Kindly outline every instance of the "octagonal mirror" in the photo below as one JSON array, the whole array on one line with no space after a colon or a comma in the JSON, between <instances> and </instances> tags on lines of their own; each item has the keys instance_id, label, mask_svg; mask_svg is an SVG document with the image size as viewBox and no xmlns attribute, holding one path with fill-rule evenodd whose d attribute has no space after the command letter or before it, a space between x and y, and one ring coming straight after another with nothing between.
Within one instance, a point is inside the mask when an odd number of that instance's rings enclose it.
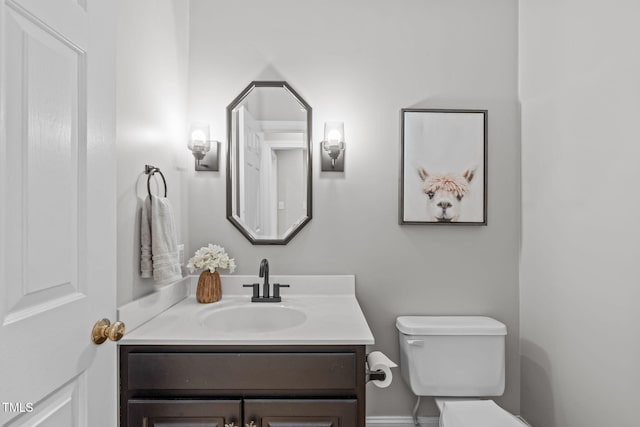
<instances>
[{"instance_id":1,"label":"octagonal mirror","mask_svg":"<svg viewBox=\"0 0 640 427\"><path fill-rule=\"evenodd\" d=\"M242 234L254 244L285 244L293 238L311 218L311 128L312 108L286 82L254 81L242 91L227 108L227 217Z\"/></svg>"}]
</instances>

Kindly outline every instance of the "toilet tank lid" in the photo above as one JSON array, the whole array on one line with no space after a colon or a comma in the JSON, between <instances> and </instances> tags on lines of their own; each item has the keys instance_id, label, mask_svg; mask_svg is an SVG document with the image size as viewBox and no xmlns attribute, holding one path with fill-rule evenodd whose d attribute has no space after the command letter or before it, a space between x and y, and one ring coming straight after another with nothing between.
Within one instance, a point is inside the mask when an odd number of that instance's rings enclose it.
<instances>
[{"instance_id":1,"label":"toilet tank lid","mask_svg":"<svg viewBox=\"0 0 640 427\"><path fill-rule=\"evenodd\" d=\"M401 316L397 318L396 325L397 329L402 333L408 335L507 335L506 326L502 323L489 317L477 316Z\"/></svg>"}]
</instances>

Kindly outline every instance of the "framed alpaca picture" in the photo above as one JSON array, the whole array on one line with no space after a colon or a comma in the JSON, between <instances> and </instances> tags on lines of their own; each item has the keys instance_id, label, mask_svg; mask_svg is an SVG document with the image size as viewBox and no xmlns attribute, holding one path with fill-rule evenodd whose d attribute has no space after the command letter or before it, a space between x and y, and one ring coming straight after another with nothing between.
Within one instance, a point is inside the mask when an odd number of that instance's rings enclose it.
<instances>
[{"instance_id":1,"label":"framed alpaca picture","mask_svg":"<svg viewBox=\"0 0 640 427\"><path fill-rule=\"evenodd\" d=\"M402 109L401 114L401 146L400 224L430 224L487 225L487 110L425 109Z\"/></svg>"}]
</instances>

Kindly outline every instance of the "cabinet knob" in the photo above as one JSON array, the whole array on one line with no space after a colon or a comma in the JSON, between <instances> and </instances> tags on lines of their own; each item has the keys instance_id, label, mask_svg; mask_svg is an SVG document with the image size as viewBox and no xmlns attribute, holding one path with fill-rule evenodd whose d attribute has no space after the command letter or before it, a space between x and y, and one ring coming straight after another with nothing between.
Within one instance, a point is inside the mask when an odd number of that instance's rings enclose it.
<instances>
[{"instance_id":1,"label":"cabinet knob","mask_svg":"<svg viewBox=\"0 0 640 427\"><path fill-rule=\"evenodd\" d=\"M237 426L236 426L234 422L232 422L228 424L224 424L224 427L239 427Z\"/></svg>"},{"instance_id":2,"label":"cabinet knob","mask_svg":"<svg viewBox=\"0 0 640 427\"><path fill-rule=\"evenodd\" d=\"M256 425L254 421L250 421L250 423L245 423L245 427L256 427Z\"/></svg>"},{"instance_id":3,"label":"cabinet knob","mask_svg":"<svg viewBox=\"0 0 640 427\"><path fill-rule=\"evenodd\" d=\"M118 341L124 336L125 332L125 325L123 322L117 321L112 324L108 319L103 319L96 322L93 327L92 332L92 341L96 344L101 344L108 339L114 341Z\"/></svg>"}]
</instances>

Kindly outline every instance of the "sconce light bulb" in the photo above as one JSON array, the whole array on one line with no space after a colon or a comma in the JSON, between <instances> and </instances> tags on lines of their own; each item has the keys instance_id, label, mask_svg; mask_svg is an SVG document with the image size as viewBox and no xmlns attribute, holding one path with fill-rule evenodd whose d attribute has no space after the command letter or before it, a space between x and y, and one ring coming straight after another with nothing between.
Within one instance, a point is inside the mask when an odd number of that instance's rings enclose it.
<instances>
[{"instance_id":1,"label":"sconce light bulb","mask_svg":"<svg viewBox=\"0 0 640 427\"><path fill-rule=\"evenodd\" d=\"M328 134L327 136L327 140L332 144L336 144L340 142L342 138L340 131L336 129L332 129Z\"/></svg>"},{"instance_id":2,"label":"sconce light bulb","mask_svg":"<svg viewBox=\"0 0 640 427\"><path fill-rule=\"evenodd\" d=\"M195 129L191 134L191 139L196 145L199 141L201 143L206 141L207 137L204 131L200 129Z\"/></svg>"}]
</instances>

